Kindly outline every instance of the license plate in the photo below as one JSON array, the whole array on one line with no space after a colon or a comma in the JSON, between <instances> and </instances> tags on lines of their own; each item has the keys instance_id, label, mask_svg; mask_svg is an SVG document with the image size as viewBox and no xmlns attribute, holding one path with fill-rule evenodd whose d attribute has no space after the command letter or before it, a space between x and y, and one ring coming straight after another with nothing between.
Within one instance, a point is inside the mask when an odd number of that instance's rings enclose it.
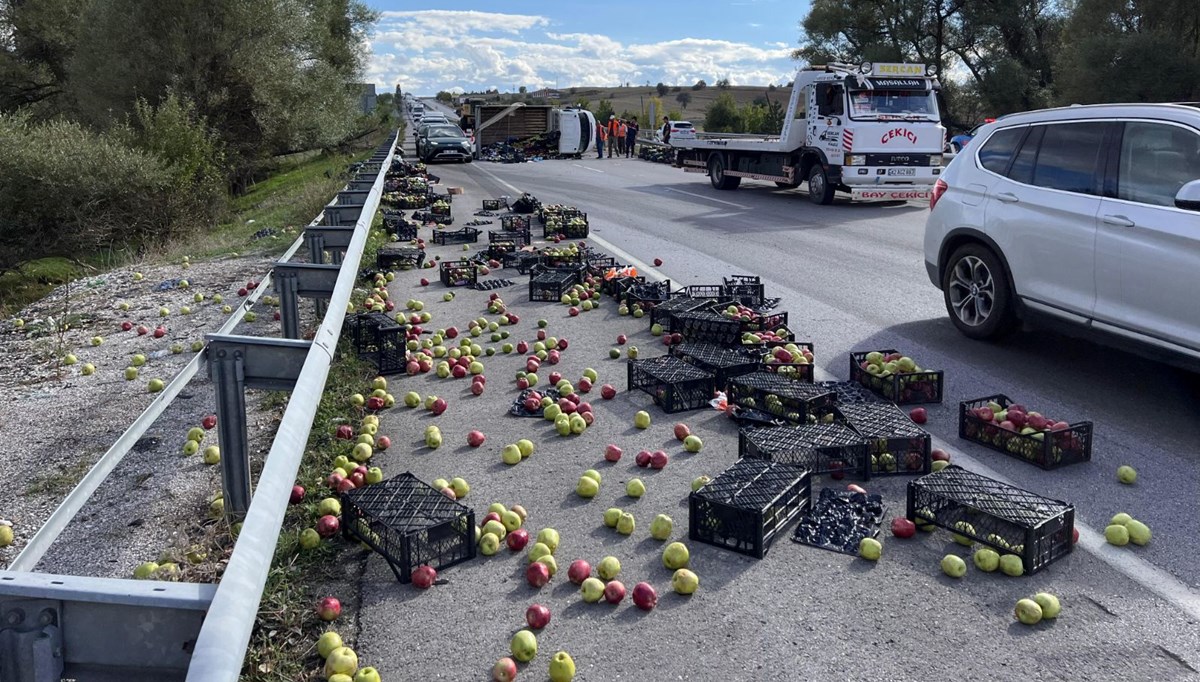
<instances>
[{"instance_id":1,"label":"license plate","mask_svg":"<svg viewBox=\"0 0 1200 682\"><path fill-rule=\"evenodd\" d=\"M888 176L915 176L915 168L890 168L886 170Z\"/></svg>"}]
</instances>

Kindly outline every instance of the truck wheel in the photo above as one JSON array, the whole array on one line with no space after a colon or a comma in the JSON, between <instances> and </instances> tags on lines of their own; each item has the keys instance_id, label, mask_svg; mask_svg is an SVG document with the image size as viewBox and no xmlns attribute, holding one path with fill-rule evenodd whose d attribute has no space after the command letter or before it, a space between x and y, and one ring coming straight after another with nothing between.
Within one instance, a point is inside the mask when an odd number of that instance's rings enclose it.
<instances>
[{"instance_id":1,"label":"truck wheel","mask_svg":"<svg viewBox=\"0 0 1200 682\"><path fill-rule=\"evenodd\" d=\"M829 183L824 169L819 165L815 165L810 172L808 182L809 197L812 202L819 205L828 205L832 203L834 195L834 189Z\"/></svg>"},{"instance_id":2,"label":"truck wheel","mask_svg":"<svg viewBox=\"0 0 1200 682\"><path fill-rule=\"evenodd\" d=\"M725 176L725 162L720 154L715 154L709 159L708 168L711 183L714 188L720 190L732 190L737 189L740 184L741 177Z\"/></svg>"}]
</instances>

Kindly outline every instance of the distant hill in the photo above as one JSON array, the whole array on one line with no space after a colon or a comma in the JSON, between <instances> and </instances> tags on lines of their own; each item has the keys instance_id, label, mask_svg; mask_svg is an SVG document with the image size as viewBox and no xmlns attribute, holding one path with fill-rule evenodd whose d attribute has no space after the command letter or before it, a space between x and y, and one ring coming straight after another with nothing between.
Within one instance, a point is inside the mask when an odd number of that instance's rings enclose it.
<instances>
[{"instance_id":1,"label":"distant hill","mask_svg":"<svg viewBox=\"0 0 1200 682\"><path fill-rule=\"evenodd\" d=\"M666 95L660 97L668 112L678 110L683 120L690 120L701 130L707 107L723 92L730 92L739 106L751 103L758 97L767 96L785 107L792 91L790 87L776 87L773 91L767 86L731 86L723 90L713 85L694 91L691 85L683 86L672 86ZM635 86L631 87L569 87L557 89L558 99L541 97L548 92L542 89L523 96L528 103L553 103L567 105L586 99L591 110L596 111L601 100L610 100L613 110L619 115L627 111L642 119L644 110L648 108L650 99L658 95L656 86ZM520 99L523 95L470 93L463 96L495 98L505 102ZM691 99L684 108L676 98L682 93L687 93ZM659 122L664 114L660 111L657 115Z\"/></svg>"}]
</instances>

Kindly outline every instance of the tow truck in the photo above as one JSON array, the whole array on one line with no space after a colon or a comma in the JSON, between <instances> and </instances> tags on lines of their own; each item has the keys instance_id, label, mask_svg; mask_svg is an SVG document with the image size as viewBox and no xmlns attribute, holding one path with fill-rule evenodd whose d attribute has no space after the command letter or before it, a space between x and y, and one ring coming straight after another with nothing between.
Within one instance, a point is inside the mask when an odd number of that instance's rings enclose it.
<instances>
[{"instance_id":1,"label":"tow truck","mask_svg":"<svg viewBox=\"0 0 1200 682\"><path fill-rule=\"evenodd\" d=\"M670 139L670 145L676 149L676 164L688 172L707 173L714 189L735 190L743 178L773 182L779 187L794 188L806 181L811 202L823 205L831 204L837 191L848 193L853 200L899 201L928 198L942 168L945 130L940 121L937 92L940 88L934 68L919 64L867 62L857 66L837 63L801 67L797 72L781 132L777 135L741 135L718 133L698 133L695 139Z\"/></svg>"}]
</instances>

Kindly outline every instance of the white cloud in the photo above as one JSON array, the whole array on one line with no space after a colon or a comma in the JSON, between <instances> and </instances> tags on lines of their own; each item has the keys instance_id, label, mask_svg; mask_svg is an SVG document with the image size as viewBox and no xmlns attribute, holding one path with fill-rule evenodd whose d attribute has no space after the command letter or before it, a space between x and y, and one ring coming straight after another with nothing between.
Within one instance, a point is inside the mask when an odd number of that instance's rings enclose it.
<instances>
[{"instance_id":1,"label":"white cloud","mask_svg":"<svg viewBox=\"0 0 1200 682\"><path fill-rule=\"evenodd\" d=\"M527 88L582 86L612 86L622 83L662 82L683 85L702 79L711 82L726 77L734 84L782 83L791 79L796 64L790 60L790 47L779 43L762 46L705 38L689 38L645 44L624 44L603 34L554 32L551 19L543 16L472 11L425 10L384 12L372 39L367 78L388 92L398 85L419 94L458 89L472 91L495 87L506 92L524 84Z\"/></svg>"}]
</instances>

